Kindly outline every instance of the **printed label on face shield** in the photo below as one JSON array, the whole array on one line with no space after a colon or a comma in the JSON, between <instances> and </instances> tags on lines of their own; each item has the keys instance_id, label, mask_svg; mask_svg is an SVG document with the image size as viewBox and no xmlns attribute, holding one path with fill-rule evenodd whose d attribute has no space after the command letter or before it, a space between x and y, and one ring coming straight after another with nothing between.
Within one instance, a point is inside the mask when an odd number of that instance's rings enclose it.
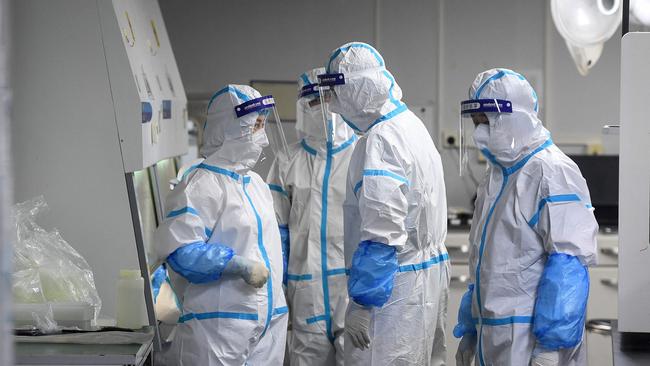
<instances>
[{"instance_id":1,"label":"printed label on face shield","mask_svg":"<svg viewBox=\"0 0 650 366\"><path fill-rule=\"evenodd\" d=\"M259 111L270 107L275 105L274 100L272 96L266 96L254 99L241 104L235 107L236 116L239 118L250 113Z\"/></svg>"},{"instance_id":2,"label":"printed label on face shield","mask_svg":"<svg viewBox=\"0 0 650 366\"><path fill-rule=\"evenodd\" d=\"M345 79L344 74L340 73L335 73L337 74L326 74L318 75L319 83L320 87L326 86L330 86L341 85L345 84Z\"/></svg>"},{"instance_id":3,"label":"printed label on face shield","mask_svg":"<svg viewBox=\"0 0 650 366\"><path fill-rule=\"evenodd\" d=\"M480 108L481 104L477 102L471 102L467 103L463 102L461 105L461 112L465 113L466 112L470 111L477 110Z\"/></svg>"},{"instance_id":4,"label":"printed label on face shield","mask_svg":"<svg viewBox=\"0 0 650 366\"><path fill-rule=\"evenodd\" d=\"M512 105L510 101L497 99L479 99L477 100L469 100L461 102L461 114L482 113L512 113Z\"/></svg>"},{"instance_id":5,"label":"printed label on face shield","mask_svg":"<svg viewBox=\"0 0 650 366\"><path fill-rule=\"evenodd\" d=\"M319 89L318 88L318 84L310 84L302 87L300 92L299 93L299 98L301 98L312 95L317 94L318 94Z\"/></svg>"}]
</instances>

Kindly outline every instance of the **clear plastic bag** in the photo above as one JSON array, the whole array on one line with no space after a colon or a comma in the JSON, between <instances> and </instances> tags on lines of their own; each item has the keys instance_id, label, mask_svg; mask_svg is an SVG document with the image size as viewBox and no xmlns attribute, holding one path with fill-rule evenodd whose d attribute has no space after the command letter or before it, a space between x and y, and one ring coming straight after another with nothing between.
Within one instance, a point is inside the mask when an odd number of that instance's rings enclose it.
<instances>
[{"instance_id":1,"label":"clear plastic bag","mask_svg":"<svg viewBox=\"0 0 650 366\"><path fill-rule=\"evenodd\" d=\"M65 241L57 230L47 231L40 227L36 222L37 216L47 209L47 205L42 195L14 206L14 223L16 231L16 236L14 252L14 268L12 290L15 304L62 303L86 303L94 308L94 321L101 310L101 300L96 289L92 270L84 258L71 246ZM35 322L42 323L41 314L36 314Z\"/></svg>"}]
</instances>

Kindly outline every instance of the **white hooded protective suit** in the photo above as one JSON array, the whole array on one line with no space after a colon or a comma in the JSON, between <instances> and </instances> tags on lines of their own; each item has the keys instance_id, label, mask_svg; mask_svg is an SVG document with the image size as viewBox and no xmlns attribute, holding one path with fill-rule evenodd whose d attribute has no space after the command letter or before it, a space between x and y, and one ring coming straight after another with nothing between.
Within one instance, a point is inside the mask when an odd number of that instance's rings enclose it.
<instances>
[{"instance_id":1,"label":"white hooded protective suit","mask_svg":"<svg viewBox=\"0 0 650 366\"><path fill-rule=\"evenodd\" d=\"M345 266L343 250L343 205L348 164L357 138L349 127L337 116L329 116L334 129L333 142L328 144L320 104L309 106L309 102L319 102L317 91L313 94L300 98L297 102L297 119L296 128L301 141L289 147L290 157L287 162L275 159L267 180L272 191L280 230L289 232L282 236L290 241L285 247L289 248L287 291L292 327L290 346L290 364L314 366L343 365L343 328L347 299ZM304 73L298 80L300 88L318 83L317 75L325 73L324 67Z\"/></svg>"},{"instance_id":2,"label":"white hooded protective suit","mask_svg":"<svg viewBox=\"0 0 650 366\"><path fill-rule=\"evenodd\" d=\"M280 238L270 190L260 176L250 170L255 164L264 146L268 144L264 130L252 133L258 113L253 113L237 118L234 107L261 95L250 86L230 85L215 94L209 104L202 151L205 160L186 174L170 194L167 205L171 210L156 232L156 247L158 256L168 262L175 292L181 297L182 313L171 348L164 357L169 364L190 366L199 365L283 364L288 313L282 286L282 258ZM263 263L270 273L264 286L256 289L238 276L228 276L223 272L234 255L251 261Z\"/></svg>"},{"instance_id":3,"label":"white hooded protective suit","mask_svg":"<svg viewBox=\"0 0 650 366\"><path fill-rule=\"evenodd\" d=\"M363 306L372 307L369 334L371 348L364 350L354 347L347 335L345 342L345 365L443 365L446 357L445 336L446 310L449 279L448 256L444 243L446 235L446 196L441 158L425 126L401 101L401 90L388 70L381 55L368 44L354 42L345 45L333 51L327 66L328 73L344 73L345 85L335 85L330 107L332 112L340 114L351 127L364 135L357 143L350 162L344 208L345 258L349 268L348 293L351 301Z\"/></svg>"},{"instance_id":4,"label":"white hooded protective suit","mask_svg":"<svg viewBox=\"0 0 650 366\"><path fill-rule=\"evenodd\" d=\"M499 113L489 117L489 126L479 125L474 134L475 143L490 162L486 177L479 185L470 235L470 261L471 285L461 304L455 335L472 337L478 331L476 365L528 365L535 346L559 352L559 365L586 365L585 349L582 345L584 322L589 283L587 266L596 262L596 236L598 229L594 216L586 183L576 165L552 143L550 135L537 117L538 103L536 94L524 77L508 69L492 69L478 75L468 92L471 99L504 99L512 102L512 113Z\"/></svg>"}]
</instances>

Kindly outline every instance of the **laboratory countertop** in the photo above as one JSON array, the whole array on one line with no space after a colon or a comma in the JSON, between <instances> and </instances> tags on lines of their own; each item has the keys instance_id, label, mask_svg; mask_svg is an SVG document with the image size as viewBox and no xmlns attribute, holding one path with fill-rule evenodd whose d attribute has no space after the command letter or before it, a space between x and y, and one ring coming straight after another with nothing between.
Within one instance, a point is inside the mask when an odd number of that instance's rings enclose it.
<instances>
[{"instance_id":1,"label":"laboratory countertop","mask_svg":"<svg viewBox=\"0 0 650 366\"><path fill-rule=\"evenodd\" d=\"M15 337L15 356L17 365L142 365L151 353L153 344L152 340L153 332L146 327L144 332L133 332L130 338L123 336L121 342L116 342L117 337L100 333L84 333L71 335L35 337ZM125 343L123 344L99 344L101 343Z\"/></svg>"}]
</instances>

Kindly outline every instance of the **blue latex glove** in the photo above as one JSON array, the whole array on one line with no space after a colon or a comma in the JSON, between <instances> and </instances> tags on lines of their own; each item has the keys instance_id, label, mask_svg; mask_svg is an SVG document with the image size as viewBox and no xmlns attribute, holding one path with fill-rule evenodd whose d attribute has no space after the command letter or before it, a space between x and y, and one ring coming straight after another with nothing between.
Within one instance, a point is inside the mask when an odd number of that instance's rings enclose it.
<instances>
[{"instance_id":1,"label":"blue latex glove","mask_svg":"<svg viewBox=\"0 0 650 366\"><path fill-rule=\"evenodd\" d=\"M360 305L381 307L387 302L392 293L394 277L398 269L397 253L395 247L381 243L365 241L360 243L353 256L348 283L348 292L351 299Z\"/></svg>"},{"instance_id":2,"label":"blue latex glove","mask_svg":"<svg viewBox=\"0 0 650 366\"><path fill-rule=\"evenodd\" d=\"M279 228L281 239L281 243L283 258L283 284L286 285L287 283L288 263L290 252L290 238L289 227L286 225L280 225Z\"/></svg>"},{"instance_id":3,"label":"blue latex glove","mask_svg":"<svg viewBox=\"0 0 650 366\"><path fill-rule=\"evenodd\" d=\"M462 297L458 313L458 323L453 330L453 334L455 338L460 338L469 333L477 333L476 327L472 318L472 313L471 309L472 305L472 297L474 288L474 284L469 284L467 292Z\"/></svg>"}]
</instances>

